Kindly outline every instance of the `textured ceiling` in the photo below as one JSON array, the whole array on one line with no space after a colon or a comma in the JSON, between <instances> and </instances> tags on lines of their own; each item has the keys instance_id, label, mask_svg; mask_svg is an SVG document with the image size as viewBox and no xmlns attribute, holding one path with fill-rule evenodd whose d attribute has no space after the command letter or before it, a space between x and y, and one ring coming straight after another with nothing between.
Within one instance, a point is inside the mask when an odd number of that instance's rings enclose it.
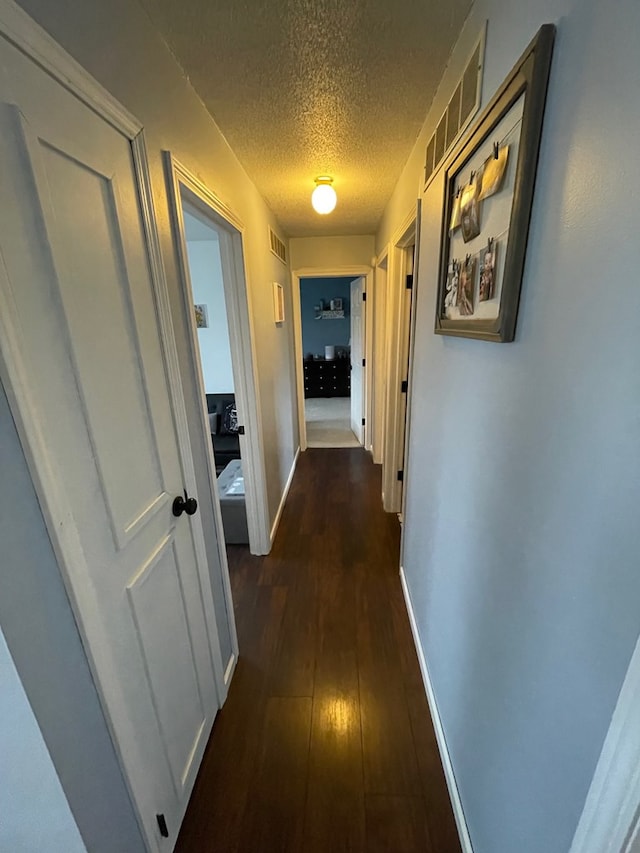
<instances>
[{"instance_id":1,"label":"textured ceiling","mask_svg":"<svg viewBox=\"0 0 640 853\"><path fill-rule=\"evenodd\" d=\"M278 217L288 236L339 235L373 233L423 122L450 53L472 0L265 0L141 0L152 19L248 173ZM332 215L320 216L311 209L310 198L316 175L333 175L339 203Z\"/></svg>"}]
</instances>

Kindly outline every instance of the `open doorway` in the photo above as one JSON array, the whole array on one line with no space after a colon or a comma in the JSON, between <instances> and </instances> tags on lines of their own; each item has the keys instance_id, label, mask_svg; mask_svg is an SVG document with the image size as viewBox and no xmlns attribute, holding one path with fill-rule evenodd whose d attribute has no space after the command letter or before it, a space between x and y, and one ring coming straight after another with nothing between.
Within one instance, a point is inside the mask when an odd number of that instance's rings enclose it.
<instances>
[{"instance_id":1,"label":"open doorway","mask_svg":"<svg viewBox=\"0 0 640 853\"><path fill-rule=\"evenodd\" d=\"M398 513L402 521L404 486L405 454L407 442L411 358L413 329L414 275L417 267L416 236L419 232L420 204L412 211L403 227L393 240L388 253L388 269L384 269L384 279L387 285L387 317L386 390L383 459L383 505L386 511Z\"/></svg>"},{"instance_id":2,"label":"open doorway","mask_svg":"<svg viewBox=\"0 0 640 853\"><path fill-rule=\"evenodd\" d=\"M218 496L220 502L225 540L226 544L245 544L249 543L245 497L245 487L240 446L239 424L230 344L219 235L215 226L187 201L183 201L184 236L193 297L199 356L203 380L210 434L213 448Z\"/></svg>"},{"instance_id":3,"label":"open doorway","mask_svg":"<svg viewBox=\"0 0 640 853\"><path fill-rule=\"evenodd\" d=\"M363 327L362 293L364 289L364 278L342 277L300 277L300 309L304 386L304 415L306 430L307 447L356 447L362 445L364 424L362 372Z\"/></svg>"},{"instance_id":4,"label":"open doorway","mask_svg":"<svg viewBox=\"0 0 640 853\"><path fill-rule=\"evenodd\" d=\"M168 153L166 161L172 179L174 224L180 257L185 307L189 322L192 357L199 382L201 401L201 420L209 451L208 458L209 476L221 540L226 544L249 544L252 554L265 554L271 549L259 408L257 403L254 358L244 267L242 225L227 207Z\"/></svg>"}]
</instances>

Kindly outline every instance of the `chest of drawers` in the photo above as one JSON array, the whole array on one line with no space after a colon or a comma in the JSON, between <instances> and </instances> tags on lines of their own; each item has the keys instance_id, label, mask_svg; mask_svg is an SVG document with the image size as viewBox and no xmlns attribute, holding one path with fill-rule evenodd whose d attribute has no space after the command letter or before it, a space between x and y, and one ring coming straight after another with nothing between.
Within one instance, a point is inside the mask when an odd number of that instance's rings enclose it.
<instances>
[{"instance_id":1,"label":"chest of drawers","mask_svg":"<svg viewBox=\"0 0 640 853\"><path fill-rule=\"evenodd\" d=\"M350 362L347 358L330 361L322 360L304 361L304 379L305 397L341 397L350 395Z\"/></svg>"}]
</instances>

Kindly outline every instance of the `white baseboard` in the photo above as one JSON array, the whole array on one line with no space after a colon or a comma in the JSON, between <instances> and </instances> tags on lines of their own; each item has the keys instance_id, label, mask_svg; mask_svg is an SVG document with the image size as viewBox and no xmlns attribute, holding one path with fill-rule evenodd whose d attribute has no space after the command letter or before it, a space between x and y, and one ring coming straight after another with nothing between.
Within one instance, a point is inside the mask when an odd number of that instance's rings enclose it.
<instances>
[{"instance_id":1,"label":"white baseboard","mask_svg":"<svg viewBox=\"0 0 640 853\"><path fill-rule=\"evenodd\" d=\"M438 746L463 853L473 853L473 850L447 745L442 724L438 710L433 689L419 635L410 594L407 584L403 568L400 566L400 578L413 636L435 732Z\"/></svg>"},{"instance_id":2,"label":"white baseboard","mask_svg":"<svg viewBox=\"0 0 640 853\"><path fill-rule=\"evenodd\" d=\"M286 483L283 492L276 516L271 529L270 537L271 547L273 544L275 537L286 501L296 468L297 463L300 453L300 446L296 451L290 472Z\"/></svg>"},{"instance_id":3,"label":"white baseboard","mask_svg":"<svg viewBox=\"0 0 640 853\"><path fill-rule=\"evenodd\" d=\"M230 657L229 661L224 674L224 683L227 688L231 680L237 661L237 655L232 653Z\"/></svg>"}]
</instances>

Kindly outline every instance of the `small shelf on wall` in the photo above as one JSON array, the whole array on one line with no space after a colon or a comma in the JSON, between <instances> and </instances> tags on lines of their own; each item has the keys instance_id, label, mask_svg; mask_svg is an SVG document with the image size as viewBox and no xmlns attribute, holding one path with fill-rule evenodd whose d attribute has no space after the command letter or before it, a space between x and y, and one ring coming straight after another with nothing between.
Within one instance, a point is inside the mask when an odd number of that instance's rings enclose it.
<instances>
[{"instance_id":1,"label":"small shelf on wall","mask_svg":"<svg viewBox=\"0 0 640 853\"><path fill-rule=\"evenodd\" d=\"M345 315L345 310L323 310L319 312L316 312L315 319L318 320L329 320L344 319Z\"/></svg>"}]
</instances>

